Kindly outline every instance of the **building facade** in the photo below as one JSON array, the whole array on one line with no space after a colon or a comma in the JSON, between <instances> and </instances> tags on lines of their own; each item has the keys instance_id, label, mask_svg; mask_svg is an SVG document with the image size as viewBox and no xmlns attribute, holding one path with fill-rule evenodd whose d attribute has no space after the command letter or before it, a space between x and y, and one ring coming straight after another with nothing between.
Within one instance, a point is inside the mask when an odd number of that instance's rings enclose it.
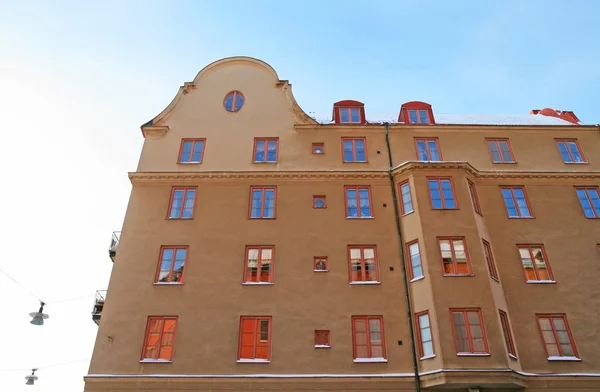
<instances>
[{"instance_id":1,"label":"building facade","mask_svg":"<svg viewBox=\"0 0 600 392\"><path fill-rule=\"evenodd\" d=\"M99 330L85 388L86 392L203 390L220 391L274 390L293 391L320 389L333 391L418 390L497 391L520 388L529 391L600 391L600 317L594 312L600 305L600 127L582 125L573 113L545 109L518 116L466 116L437 114L430 104L413 101L403 103L397 116L373 119L360 101L335 102L331 118L308 116L293 99L291 85L262 60L235 56L205 66L192 82L183 85L169 107L142 127L144 143L137 171L130 173L132 191L120 239L110 244L114 266L107 293L95 309Z\"/></svg>"}]
</instances>

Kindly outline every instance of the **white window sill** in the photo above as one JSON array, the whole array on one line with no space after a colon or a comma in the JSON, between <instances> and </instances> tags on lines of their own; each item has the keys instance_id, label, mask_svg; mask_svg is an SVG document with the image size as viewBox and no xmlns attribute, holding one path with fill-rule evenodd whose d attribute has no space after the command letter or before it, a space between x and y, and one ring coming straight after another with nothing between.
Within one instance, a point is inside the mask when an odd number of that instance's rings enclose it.
<instances>
[{"instance_id":1,"label":"white window sill","mask_svg":"<svg viewBox=\"0 0 600 392\"><path fill-rule=\"evenodd\" d=\"M275 284L271 282L243 282L242 285L247 286L269 286Z\"/></svg>"},{"instance_id":2,"label":"white window sill","mask_svg":"<svg viewBox=\"0 0 600 392\"><path fill-rule=\"evenodd\" d=\"M172 360L162 359L143 359L138 362L142 363L172 363Z\"/></svg>"},{"instance_id":3,"label":"white window sill","mask_svg":"<svg viewBox=\"0 0 600 392\"><path fill-rule=\"evenodd\" d=\"M408 212L407 212L400 216L403 217L409 215L415 212L416 211L412 210Z\"/></svg>"},{"instance_id":4,"label":"white window sill","mask_svg":"<svg viewBox=\"0 0 600 392\"><path fill-rule=\"evenodd\" d=\"M368 163L368 161L343 161L343 163ZM341 123L344 124L346 123Z\"/></svg>"},{"instance_id":5,"label":"white window sill","mask_svg":"<svg viewBox=\"0 0 600 392\"><path fill-rule=\"evenodd\" d=\"M434 354L432 355L425 356L420 358L420 360L425 360L434 358L437 356Z\"/></svg>"},{"instance_id":6,"label":"white window sill","mask_svg":"<svg viewBox=\"0 0 600 392\"><path fill-rule=\"evenodd\" d=\"M374 219L374 216L359 216L361 217L355 216L351 216L353 217L348 216L345 218L350 219L358 219L356 220L365 219Z\"/></svg>"},{"instance_id":7,"label":"white window sill","mask_svg":"<svg viewBox=\"0 0 600 392\"><path fill-rule=\"evenodd\" d=\"M160 285L158 286L167 285L183 285L183 282L155 282L154 285Z\"/></svg>"},{"instance_id":8,"label":"white window sill","mask_svg":"<svg viewBox=\"0 0 600 392\"><path fill-rule=\"evenodd\" d=\"M424 276L420 276L420 277L415 278L409 281L409 283L412 283L417 281L425 279L424 278Z\"/></svg>"},{"instance_id":9,"label":"white window sill","mask_svg":"<svg viewBox=\"0 0 600 392\"><path fill-rule=\"evenodd\" d=\"M277 163L277 161L253 161L254 164L270 164Z\"/></svg>"},{"instance_id":10,"label":"white window sill","mask_svg":"<svg viewBox=\"0 0 600 392\"><path fill-rule=\"evenodd\" d=\"M314 348L331 348L331 346L329 345L314 345Z\"/></svg>"},{"instance_id":11,"label":"white window sill","mask_svg":"<svg viewBox=\"0 0 600 392\"><path fill-rule=\"evenodd\" d=\"M377 357L379 358L357 358L352 361L355 363L387 363L388 361L387 359Z\"/></svg>"},{"instance_id":12,"label":"white window sill","mask_svg":"<svg viewBox=\"0 0 600 392\"><path fill-rule=\"evenodd\" d=\"M191 161L187 162L179 162L177 163L185 165L190 164L199 164L202 162L198 161Z\"/></svg>"},{"instance_id":13,"label":"white window sill","mask_svg":"<svg viewBox=\"0 0 600 392\"><path fill-rule=\"evenodd\" d=\"M535 217L531 216L510 216L507 218L512 219L532 219Z\"/></svg>"},{"instance_id":14,"label":"white window sill","mask_svg":"<svg viewBox=\"0 0 600 392\"><path fill-rule=\"evenodd\" d=\"M581 164L589 164L589 162L563 162L566 164L576 164L574 165Z\"/></svg>"},{"instance_id":15,"label":"white window sill","mask_svg":"<svg viewBox=\"0 0 600 392\"><path fill-rule=\"evenodd\" d=\"M581 358L570 356L552 356L547 358L550 361L582 361Z\"/></svg>"},{"instance_id":16,"label":"white window sill","mask_svg":"<svg viewBox=\"0 0 600 392\"><path fill-rule=\"evenodd\" d=\"M240 363L270 363L270 360L264 359L239 359L235 362Z\"/></svg>"},{"instance_id":17,"label":"white window sill","mask_svg":"<svg viewBox=\"0 0 600 392\"><path fill-rule=\"evenodd\" d=\"M514 355L512 354L508 354L509 357L513 359L519 359Z\"/></svg>"},{"instance_id":18,"label":"white window sill","mask_svg":"<svg viewBox=\"0 0 600 392\"><path fill-rule=\"evenodd\" d=\"M543 284L556 283L556 281L552 280L527 280L526 283L529 284Z\"/></svg>"},{"instance_id":19,"label":"white window sill","mask_svg":"<svg viewBox=\"0 0 600 392\"><path fill-rule=\"evenodd\" d=\"M313 272L329 272L329 270L313 270Z\"/></svg>"},{"instance_id":20,"label":"white window sill","mask_svg":"<svg viewBox=\"0 0 600 392\"><path fill-rule=\"evenodd\" d=\"M382 283L378 281L352 281L354 282L349 282L350 285L378 285Z\"/></svg>"},{"instance_id":21,"label":"white window sill","mask_svg":"<svg viewBox=\"0 0 600 392\"><path fill-rule=\"evenodd\" d=\"M491 354L489 353L458 353L455 355L460 356L467 356L484 357L491 356Z\"/></svg>"}]
</instances>

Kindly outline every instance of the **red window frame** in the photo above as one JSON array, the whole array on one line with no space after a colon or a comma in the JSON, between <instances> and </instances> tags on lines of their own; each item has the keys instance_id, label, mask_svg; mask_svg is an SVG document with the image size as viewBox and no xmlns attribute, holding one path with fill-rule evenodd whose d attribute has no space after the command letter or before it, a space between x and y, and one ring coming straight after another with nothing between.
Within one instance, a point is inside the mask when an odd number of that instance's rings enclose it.
<instances>
[{"instance_id":1,"label":"red window frame","mask_svg":"<svg viewBox=\"0 0 600 392\"><path fill-rule=\"evenodd\" d=\"M424 278L423 264L418 239L409 242L405 244L406 248L406 253L410 262L409 275L411 281L415 279L416 278ZM414 271L415 265L413 265L411 252L410 247L416 244L417 246L419 258L419 265L418 265L421 269L421 276L415 277Z\"/></svg>"},{"instance_id":2,"label":"red window frame","mask_svg":"<svg viewBox=\"0 0 600 392\"><path fill-rule=\"evenodd\" d=\"M249 245L245 247L244 272L243 279L243 283L249 284L256 283L254 284L267 283L273 283L274 279L275 250L275 248L273 245ZM257 261L257 265L256 280L252 280L252 276L249 273L249 254L251 250L258 250ZM271 257L269 270L268 274L263 274L262 268L263 264L262 254L264 250L271 250Z\"/></svg>"},{"instance_id":3,"label":"red window frame","mask_svg":"<svg viewBox=\"0 0 600 392\"><path fill-rule=\"evenodd\" d=\"M584 216L589 219L596 219L600 218L600 207L597 208L593 203L591 197L590 193L595 191L596 197L600 198L600 188L595 186L576 186L575 188L577 197L584 213ZM594 216L588 217L585 211L585 208L581 200L577 191L584 191L586 196L587 202L590 204L593 215Z\"/></svg>"},{"instance_id":4,"label":"red window frame","mask_svg":"<svg viewBox=\"0 0 600 392\"><path fill-rule=\"evenodd\" d=\"M152 360L169 362L173 360L175 337L177 327L178 317L176 316L150 316L147 318L146 329L144 335L144 341L140 361ZM166 332L167 322L174 321L172 331ZM156 348L156 355L152 354L148 356L148 351L151 345ZM157 322L159 327L159 331L151 331L152 323ZM151 344L151 338L156 336L155 344ZM165 333L170 335L171 339L165 339ZM166 353L162 353L164 348L168 349Z\"/></svg>"},{"instance_id":5,"label":"red window frame","mask_svg":"<svg viewBox=\"0 0 600 392\"><path fill-rule=\"evenodd\" d=\"M198 192L198 187L172 187L170 199L167 214L167 218L172 220L177 219L194 219L197 202ZM171 213L173 206L174 198L176 191L183 191L183 195L181 205L179 209L179 216L171 217ZM195 191L194 196L191 217L182 217L185 210L185 203L187 195L189 191Z\"/></svg>"},{"instance_id":6,"label":"red window frame","mask_svg":"<svg viewBox=\"0 0 600 392\"><path fill-rule=\"evenodd\" d=\"M272 316L242 316L240 319L238 346L238 360L260 360L269 361L271 353ZM268 324L267 340L262 339L261 322L266 320ZM249 350L253 354L246 357L245 350Z\"/></svg>"},{"instance_id":7,"label":"red window frame","mask_svg":"<svg viewBox=\"0 0 600 392\"><path fill-rule=\"evenodd\" d=\"M439 138L435 137L415 137L414 139L415 149L417 160L421 161L421 157L419 155L419 151L418 142L421 141L425 143L427 156L427 161L438 162L438 160L433 160L431 154L429 146L429 142L433 142L436 144L439 157L439 161L443 161L443 157L440 145Z\"/></svg>"},{"instance_id":8,"label":"red window frame","mask_svg":"<svg viewBox=\"0 0 600 392\"><path fill-rule=\"evenodd\" d=\"M531 206L526 190L524 186L500 186L502 199L507 213L508 218L513 219L529 219L534 218L534 213ZM529 212L530 216L521 215L521 209L518 205L517 196L516 198L515 192L516 188L522 190L527 208ZM510 190L513 202L516 208L518 215L516 216L510 216L509 208L502 192L504 190Z\"/></svg>"},{"instance_id":9,"label":"red window frame","mask_svg":"<svg viewBox=\"0 0 600 392\"><path fill-rule=\"evenodd\" d=\"M456 351L457 355L464 354L489 354L489 348L485 331L485 327L482 314L481 309L477 308L450 308L450 315ZM469 351L460 351L459 341L456 329L457 326L454 319L454 313L462 313L466 332L466 338L469 345ZM481 329L482 340L484 347L484 351L476 351L475 352L471 327L475 325L479 325ZM468 313L477 313L479 324L471 324L471 323L468 317Z\"/></svg>"},{"instance_id":10,"label":"red window frame","mask_svg":"<svg viewBox=\"0 0 600 392\"><path fill-rule=\"evenodd\" d=\"M379 282L379 271L377 251L377 247L374 245L348 245L347 250L348 263L349 275L349 282ZM374 254L374 258L375 280L367 280L366 265L366 260L364 254L365 249L372 249ZM360 249L360 276L361 274L360 280L354 280L353 276L351 252L352 249Z\"/></svg>"},{"instance_id":11,"label":"red window frame","mask_svg":"<svg viewBox=\"0 0 600 392\"><path fill-rule=\"evenodd\" d=\"M313 195L313 208L318 209L323 209L327 208L326 197L325 195ZM317 201L320 200L321 198L323 202L323 206L322 207L318 207L317 205Z\"/></svg>"},{"instance_id":12,"label":"red window frame","mask_svg":"<svg viewBox=\"0 0 600 392\"><path fill-rule=\"evenodd\" d=\"M499 313L503 331L505 342L507 349L509 355L516 358L516 352L514 342L513 340L507 313L499 309Z\"/></svg>"},{"instance_id":13,"label":"red window frame","mask_svg":"<svg viewBox=\"0 0 600 392\"><path fill-rule=\"evenodd\" d=\"M456 195L455 189L452 177L427 177L427 188L429 196L430 205L431 209L442 210L446 209L451 210L459 209L458 201ZM437 181L438 185L438 189L440 190L440 199L442 204L442 208L435 208L433 201L432 193L429 184L430 181ZM449 181L451 187L453 199L455 207L448 207L447 202L442 190L442 181L447 181L445 180Z\"/></svg>"},{"instance_id":14,"label":"red window frame","mask_svg":"<svg viewBox=\"0 0 600 392\"><path fill-rule=\"evenodd\" d=\"M428 310L420 312L415 314L415 319L417 326L417 339L419 344L419 348L420 360L434 357L435 355L434 339L433 334L431 322L431 318ZM432 354L426 357L424 351L424 343L422 335L422 330L429 327L431 338ZM430 326L423 328L420 322L420 317L426 315Z\"/></svg>"},{"instance_id":15,"label":"red window frame","mask_svg":"<svg viewBox=\"0 0 600 392\"><path fill-rule=\"evenodd\" d=\"M314 271L317 272L328 272L329 268L328 267L328 258L325 256L318 256L313 258L313 263ZM325 267L324 269L321 269L316 266L320 263L323 262Z\"/></svg>"},{"instance_id":16,"label":"red window frame","mask_svg":"<svg viewBox=\"0 0 600 392\"><path fill-rule=\"evenodd\" d=\"M279 137L262 137L260 138L254 138L253 150L252 157L252 163L278 163L279 149ZM275 157L275 161L268 160L268 142L275 141L276 143ZM260 142L264 142L265 149L264 154L264 160L258 161L256 155L257 143Z\"/></svg>"},{"instance_id":17,"label":"red window frame","mask_svg":"<svg viewBox=\"0 0 600 392\"><path fill-rule=\"evenodd\" d=\"M366 137L342 137L341 142L341 146L343 163L367 163L368 161L367 145L366 141ZM344 151L344 141L352 141L352 146L353 160L349 161L345 160ZM364 143L364 147L365 161L358 161L356 155L356 141L361 141Z\"/></svg>"},{"instance_id":18,"label":"red window frame","mask_svg":"<svg viewBox=\"0 0 600 392\"><path fill-rule=\"evenodd\" d=\"M233 113L238 112L242 108L245 103L246 100L244 94L239 91L235 90L233 90L226 94L223 100L223 105L226 110L227 111ZM233 95L231 110L228 109L226 105L226 101L227 99L232 93ZM240 106L240 108L236 110L236 105L238 97L239 96L243 97L242 98L242 106Z\"/></svg>"},{"instance_id":19,"label":"red window frame","mask_svg":"<svg viewBox=\"0 0 600 392\"><path fill-rule=\"evenodd\" d=\"M578 142L578 139L567 139L562 138L558 139L555 139L556 144L558 149L558 143L575 143L575 144L580 155L582 159L582 162L576 162L568 146L565 146L570 159L568 162L563 160L564 163L588 163L588 162ZM562 154L559 148L559 153L561 153L561 158Z\"/></svg>"},{"instance_id":20,"label":"red window frame","mask_svg":"<svg viewBox=\"0 0 600 392\"><path fill-rule=\"evenodd\" d=\"M325 150L324 143L312 143L312 154L319 155L325 154ZM322 149L321 150L321 152L318 152L318 148Z\"/></svg>"},{"instance_id":21,"label":"red window frame","mask_svg":"<svg viewBox=\"0 0 600 392\"><path fill-rule=\"evenodd\" d=\"M469 254L465 237L438 237L438 249L440 256L440 260L442 264L442 268L443 276L472 276L473 272ZM457 260L456 253L454 245L454 241L462 241L465 254L466 262L464 263L459 263ZM450 251L452 255L452 259L451 263L448 263L444 261L441 245L441 241L449 241L450 247ZM447 272L446 267L447 264L451 264L453 268L456 273L451 273ZM460 264L465 264L466 271L461 272L459 268Z\"/></svg>"},{"instance_id":22,"label":"red window frame","mask_svg":"<svg viewBox=\"0 0 600 392\"><path fill-rule=\"evenodd\" d=\"M277 215L277 186L251 186L250 189L249 201L248 212L248 219L276 219ZM255 190L261 190L261 201L260 216L252 216L253 196ZM271 217L265 216L266 194L266 190L273 190L274 194L273 203L273 216Z\"/></svg>"},{"instance_id":23,"label":"red window frame","mask_svg":"<svg viewBox=\"0 0 600 392\"><path fill-rule=\"evenodd\" d=\"M327 348L331 347L331 337L330 330L315 330L315 341L314 343L315 347Z\"/></svg>"},{"instance_id":24,"label":"red window frame","mask_svg":"<svg viewBox=\"0 0 600 392\"><path fill-rule=\"evenodd\" d=\"M475 212L483 216L479 201L478 196L475 185L474 183L468 180L467 179L470 194L474 209Z\"/></svg>"},{"instance_id":25,"label":"red window frame","mask_svg":"<svg viewBox=\"0 0 600 392\"><path fill-rule=\"evenodd\" d=\"M155 279L155 283L183 283L185 276L185 268L189 255L189 246L161 246L159 259ZM165 250L172 250L173 253L170 265L168 280L164 282L159 281L164 255ZM177 280L173 280L173 270L176 260L176 255L178 250L185 250L185 258L183 264L180 278Z\"/></svg>"},{"instance_id":26,"label":"red window frame","mask_svg":"<svg viewBox=\"0 0 600 392\"><path fill-rule=\"evenodd\" d=\"M491 247L490 243L484 239L482 239L483 246L484 250L484 255L488 268L489 273L491 278L497 281L499 281L499 279Z\"/></svg>"},{"instance_id":27,"label":"red window frame","mask_svg":"<svg viewBox=\"0 0 600 392\"><path fill-rule=\"evenodd\" d=\"M353 355L354 359L376 358L380 358L387 359L386 351L384 327L383 316L351 316L352 326L352 333ZM378 344L374 345L371 339L370 320L378 320L380 325L380 331L381 339L380 343L382 355L382 357L373 357L373 346L379 346ZM357 342L357 338L356 321L363 321L365 325L366 344L360 346L366 346L368 355L367 357L357 357L358 346Z\"/></svg>"},{"instance_id":28,"label":"red window frame","mask_svg":"<svg viewBox=\"0 0 600 392\"><path fill-rule=\"evenodd\" d=\"M555 281L545 249L542 244L518 244L517 247L519 254L519 256L526 280L528 282L547 282L552 283ZM547 271L547 275L548 279L540 279L541 275L540 270L536 265L535 261L535 257L532 250L534 248L539 248ZM532 264L529 274L524 262L524 261L521 255L521 249L529 251L529 258ZM528 279L531 277L536 279Z\"/></svg>"},{"instance_id":29,"label":"red window frame","mask_svg":"<svg viewBox=\"0 0 600 392\"><path fill-rule=\"evenodd\" d=\"M412 193L409 180L408 179L398 184L398 193L400 196L400 205L401 215L404 215L411 212L414 212L414 206L413 202ZM405 185L409 186L408 187L408 193L407 193L409 201L411 206L411 210L410 211L406 211L405 203L404 198L404 194L401 188Z\"/></svg>"},{"instance_id":30,"label":"red window frame","mask_svg":"<svg viewBox=\"0 0 600 392\"><path fill-rule=\"evenodd\" d=\"M511 146L510 140L507 138L486 138L486 142L492 163L517 163ZM511 157L511 161L506 161L504 157L500 146L500 142L506 142ZM496 147L499 152L500 157L500 161L496 161L494 160L491 148L490 143L495 143Z\"/></svg>"},{"instance_id":31,"label":"red window frame","mask_svg":"<svg viewBox=\"0 0 600 392\"><path fill-rule=\"evenodd\" d=\"M342 124L359 124L364 123L364 120L362 114L363 108L362 108L358 106L355 106L351 107L337 107L339 118L339 123ZM352 121L352 110L354 110L358 111L358 121ZM348 120L350 120L345 122L343 121L342 120L343 116L342 115L342 111L347 111L348 113Z\"/></svg>"},{"instance_id":32,"label":"red window frame","mask_svg":"<svg viewBox=\"0 0 600 392\"><path fill-rule=\"evenodd\" d=\"M373 218L374 215L371 190L371 186L344 186L344 197L346 214L346 218L356 219L359 218ZM358 216L350 216L348 201L348 190L355 190L356 194L356 198L357 210ZM367 190L368 194L368 199L370 215L362 215L360 204L361 200L360 195L360 190Z\"/></svg>"},{"instance_id":33,"label":"red window frame","mask_svg":"<svg viewBox=\"0 0 600 392\"><path fill-rule=\"evenodd\" d=\"M557 350L560 355L557 357L571 357L580 358L574 339L565 314L536 314L536 318L546 353L548 358L551 358L550 352L548 350L548 345L556 345ZM555 324L555 321L559 319L562 320L565 326L566 331L568 335L570 345L572 349L574 356L564 355L563 349L560 342ZM540 321L540 319L546 319L550 322L551 330L546 332L551 332L555 343L548 343L544 335Z\"/></svg>"},{"instance_id":34,"label":"red window frame","mask_svg":"<svg viewBox=\"0 0 600 392\"><path fill-rule=\"evenodd\" d=\"M182 139L181 142L177 163L182 164L201 164L203 160L204 156L204 152L206 144L206 138L188 138L186 139ZM184 146L185 142L192 142L192 147L190 152L190 161L182 161ZM195 148L197 143L202 143L202 148L200 157L200 161L193 161L191 160L193 157Z\"/></svg>"},{"instance_id":35,"label":"red window frame","mask_svg":"<svg viewBox=\"0 0 600 392\"><path fill-rule=\"evenodd\" d=\"M434 124L432 113L432 109L414 108L405 108L405 113L406 123L412 125L430 125ZM427 114L428 122L426 123L422 122L420 112L424 110ZM417 122L415 123L411 122L410 115L411 110L412 111L416 112Z\"/></svg>"}]
</instances>

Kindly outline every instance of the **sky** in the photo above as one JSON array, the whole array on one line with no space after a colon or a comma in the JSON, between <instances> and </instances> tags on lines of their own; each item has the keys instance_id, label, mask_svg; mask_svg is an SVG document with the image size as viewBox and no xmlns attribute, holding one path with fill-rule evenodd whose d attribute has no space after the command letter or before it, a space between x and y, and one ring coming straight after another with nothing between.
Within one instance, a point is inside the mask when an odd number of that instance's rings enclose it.
<instances>
[{"instance_id":1,"label":"sky","mask_svg":"<svg viewBox=\"0 0 600 392\"><path fill-rule=\"evenodd\" d=\"M24 384L28 368L39 367L36 391L82 392L97 330L90 316L94 291L107 288L112 266L107 253L111 232L121 228L131 188L126 172L135 171L143 140L139 126L161 112L174 97L180 85L191 80L205 65L224 57L243 55L259 58L274 67L280 78L291 81L297 101L306 112L330 113L333 102L349 98L364 102L367 113L396 114L403 102L418 100L430 103L436 113L478 113L523 114L546 107L573 111L586 124L600 124L600 23L596 22L600 7L598 0L544 1L420 0L318 1L201 1L22 1L0 0L0 114L2 129L0 144L1 184L0 201L5 207L1 220L4 247L0 268L48 304L45 311L51 316L43 327L30 326L28 313L38 310L38 300L0 272L0 336L4 336L0 352L0 390L15 392L32 389Z\"/></svg>"}]
</instances>

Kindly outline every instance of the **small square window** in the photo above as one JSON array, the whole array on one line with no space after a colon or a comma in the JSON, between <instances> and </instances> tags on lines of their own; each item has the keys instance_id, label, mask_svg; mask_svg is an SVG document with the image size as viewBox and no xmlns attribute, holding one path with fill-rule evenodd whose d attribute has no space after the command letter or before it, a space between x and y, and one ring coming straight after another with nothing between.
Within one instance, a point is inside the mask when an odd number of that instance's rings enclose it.
<instances>
[{"instance_id":1,"label":"small square window","mask_svg":"<svg viewBox=\"0 0 600 392\"><path fill-rule=\"evenodd\" d=\"M324 143L313 143L312 146L312 153L315 154L324 154L325 152L324 147Z\"/></svg>"},{"instance_id":2,"label":"small square window","mask_svg":"<svg viewBox=\"0 0 600 392\"><path fill-rule=\"evenodd\" d=\"M315 330L315 340L314 347L317 348L330 348L331 346L330 335L330 331L328 330Z\"/></svg>"},{"instance_id":3,"label":"small square window","mask_svg":"<svg viewBox=\"0 0 600 392\"><path fill-rule=\"evenodd\" d=\"M327 272L328 270L328 261L327 257L314 257L314 272Z\"/></svg>"},{"instance_id":4,"label":"small square window","mask_svg":"<svg viewBox=\"0 0 600 392\"><path fill-rule=\"evenodd\" d=\"M326 197L323 195L317 195L313 196L313 208L319 209L323 209L326 208Z\"/></svg>"}]
</instances>

